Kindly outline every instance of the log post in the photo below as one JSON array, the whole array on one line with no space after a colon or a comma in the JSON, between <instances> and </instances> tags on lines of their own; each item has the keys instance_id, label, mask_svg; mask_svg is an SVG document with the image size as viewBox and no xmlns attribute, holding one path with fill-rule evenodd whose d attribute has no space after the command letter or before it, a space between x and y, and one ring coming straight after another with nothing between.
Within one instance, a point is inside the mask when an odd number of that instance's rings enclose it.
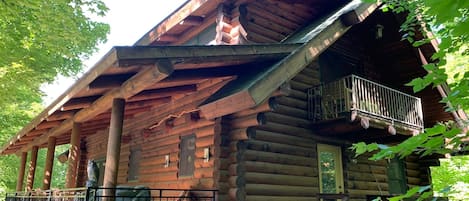
<instances>
[{"instance_id":1,"label":"log post","mask_svg":"<svg viewBox=\"0 0 469 201\"><path fill-rule=\"evenodd\" d=\"M80 124L75 122L74 122L72 126L72 130L70 142L70 148L68 156L68 167L66 177L66 188L76 188L77 180L77 175L78 167L80 159L79 157L80 153Z\"/></svg>"},{"instance_id":2,"label":"log post","mask_svg":"<svg viewBox=\"0 0 469 201\"><path fill-rule=\"evenodd\" d=\"M18 192L23 190L23 184L25 172L27 156L28 153L26 152L22 152L21 157L21 161L18 176L16 188L17 193Z\"/></svg>"},{"instance_id":3,"label":"log post","mask_svg":"<svg viewBox=\"0 0 469 201\"><path fill-rule=\"evenodd\" d=\"M29 170L28 174L27 181L26 191L30 191L33 189L35 173L37 160L38 150L38 146L33 146L31 152L31 157L29 166Z\"/></svg>"},{"instance_id":4,"label":"log post","mask_svg":"<svg viewBox=\"0 0 469 201\"><path fill-rule=\"evenodd\" d=\"M123 121L125 104L125 100L117 98L113 100L113 101L109 132L106 159L104 178L104 182L103 184L105 188L109 188L104 191L104 197L109 196L106 200L110 201L114 200L115 190L116 185L117 181L119 160L120 154L121 139L123 127Z\"/></svg>"},{"instance_id":5,"label":"log post","mask_svg":"<svg viewBox=\"0 0 469 201\"><path fill-rule=\"evenodd\" d=\"M51 185L51 180L53 168L54 156L56 144L56 138L54 137L49 137L48 139L48 143L46 159L45 164L43 181L43 185L42 189L45 190L49 190Z\"/></svg>"}]
</instances>

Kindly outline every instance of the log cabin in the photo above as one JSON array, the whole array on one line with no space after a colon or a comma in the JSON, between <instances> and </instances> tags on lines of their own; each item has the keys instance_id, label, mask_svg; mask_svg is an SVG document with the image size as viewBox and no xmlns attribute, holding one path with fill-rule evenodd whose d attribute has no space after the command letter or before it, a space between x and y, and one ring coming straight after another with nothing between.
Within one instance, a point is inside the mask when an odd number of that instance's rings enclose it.
<instances>
[{"instance_id":1,"label":"log cabin","mask_svg":"<svg viewBox=\"0 0 469 201\"><path fill-rule=\"evenodd\" d=\"M132 46L114 47L80 79L12 138L1 150L1 155L16 154L21 158L18 174L17 192L6 198L33 197L67 199L71 196L90 201L90 189L101 189L106 199L114 200L117 187L149 189L151 199L186 200L196 196L200 200L241 201L371 200L376 197L402 194L410 187L431 184L429 167L438 165L438 158L421 158L414 156L386 161L368 161L368 154L356 157L349 147L353 143L362 141L395 144L421 132L423 128L441 121L466 119L465 114L459 111L447 113L439 100L449 92L447 86L438 86L415 93L405 84L414 78L427 74L421 65L431 61L430 57L437 47L435 43L416 47L402 40L398 28L406 16L380 11L379 5L345 0L189 0L148 32ZM69 164L66 175L66 189L50 190L51 174L55 157L55 146L69 144L70 150L59 158ZM38 149L47 149L47 155L43 181L34 181ZM90 176L89 160L98 168L96 175ZM88 186L89 177L96 177L97 188ZM43 182L42 190L32 189L34 182Z\"/></svg>"}]
</instances>

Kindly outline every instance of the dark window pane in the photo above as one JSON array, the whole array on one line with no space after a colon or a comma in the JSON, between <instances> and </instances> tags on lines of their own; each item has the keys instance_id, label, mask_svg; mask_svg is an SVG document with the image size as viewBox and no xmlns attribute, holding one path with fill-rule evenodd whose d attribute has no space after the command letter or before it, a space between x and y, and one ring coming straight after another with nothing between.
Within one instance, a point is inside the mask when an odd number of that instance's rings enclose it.
<instances>
[{"instance_id":1,"label":"dark window pane","mask_svg":"<svg viewBox=\"0 0 469 201\"><path fill-rule=\"evenodd\" d=\"M181 137L180 150L179 172L179 176L192 176L194 172L195 166L194 167L195 153L195 134L185 136Z\"/></svg>"}]
</instances>

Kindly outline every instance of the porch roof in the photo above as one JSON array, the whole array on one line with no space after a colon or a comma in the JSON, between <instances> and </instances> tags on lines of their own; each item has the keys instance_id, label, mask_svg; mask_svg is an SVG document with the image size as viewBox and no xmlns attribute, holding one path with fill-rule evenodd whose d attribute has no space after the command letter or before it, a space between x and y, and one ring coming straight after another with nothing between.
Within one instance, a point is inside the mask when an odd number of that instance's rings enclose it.
<instances>
[{"instance_id":1,"label":"porch roof","mask_svg":"<svg viewBox=\"0 0 469 201\"><path fill-rule=\"evenodd\" d=\"M261 69L265 66L264 62L279 60L300 46L299 44L264 44L266 45L210 46L148 46L114 47L93 67L86 73L65 92L46 108L2 147L1 154L5 155L28 150L33 146L45 147L49 136L58 137L57 144L65 144L69 142L70 132L73 122L94 122L81 130L85 133L94 131L90 130L102 129L108 126L111 105L109 101L116 97L122 96L124 88L128 94L125 116L129 118L138 113L144 111L155 104L169 102L175 96L196 91L199 82L209 79L213 79L235 77L250 70ZM165 77L160 77L161 81L143 87L134 85L141 85L142 74L161 72ZM159 64L163 61L169 61L174 69L167 69ZM253 62L258 67L252 67Z\"/></svg>"}]
</instances>

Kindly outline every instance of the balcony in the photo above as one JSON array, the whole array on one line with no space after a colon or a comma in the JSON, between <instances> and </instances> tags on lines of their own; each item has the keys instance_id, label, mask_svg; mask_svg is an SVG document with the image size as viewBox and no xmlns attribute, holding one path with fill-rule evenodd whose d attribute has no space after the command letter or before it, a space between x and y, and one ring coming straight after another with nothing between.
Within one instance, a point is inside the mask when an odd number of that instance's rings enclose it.
<instances>
[{"instance_id":1,"label":"balcony","mask_svg":"<svg viewBox=\"0 0 469 201\"><path fill-rule=\"evenodd\" d=\"M420 98L415 97L360 77L355 75L350 75L332 82L313 87L308 90L308 115L311 120L316 123L328 122L339 119L347 118L353 121L360 119L363 127L366 128L370 125L389 129L392 134L392 129L398 130L413 134L420 132L423 128L423 118L421 102Z\"/></svg>"},{"instance_id":2,"label":"balcony","mask_svg":"<svg viewBox=\"0 0 469 201\"><path fill-rule=\"evenodd\" d=\"M125 187L109 188L97 187L66 189L48 190L44 191L40 190L36 191L7 193L5 201L102 201L106 200L125 201L189 201L193 200L206 201L215 201L216 199L217 190L172 189L152 189L141 186L135 187ZM104 196L102 192L110 190L115 192L115 196Z\"/></svg>"}]
</instances>

